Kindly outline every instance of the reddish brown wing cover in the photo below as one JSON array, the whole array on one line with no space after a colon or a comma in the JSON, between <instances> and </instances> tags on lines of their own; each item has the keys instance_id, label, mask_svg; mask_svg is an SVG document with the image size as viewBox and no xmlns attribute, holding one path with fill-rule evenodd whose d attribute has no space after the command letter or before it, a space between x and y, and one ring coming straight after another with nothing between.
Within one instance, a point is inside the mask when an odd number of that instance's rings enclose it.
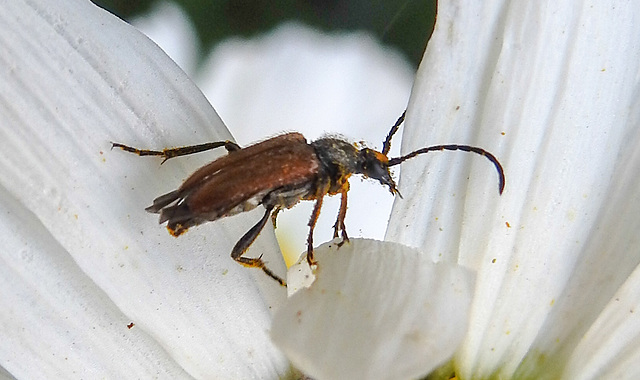
<instances>
[{"instance_id":1,"label":"reddish brown wing cover","mask_svg":"<svg viewBox=\"0 0 640 380\"><path fill-rule=\"evenodd\" d=\"M287 133L228 154L199 169L186 180L179 190L181 196L186 198L189 209L195 214L213 214L221 217L239 204L260 194L264 194L284 186L293 188L315 180L319 169L318 159L313 148L306 141L303 135L296 133Z\"/></svg>"}]
</instances>

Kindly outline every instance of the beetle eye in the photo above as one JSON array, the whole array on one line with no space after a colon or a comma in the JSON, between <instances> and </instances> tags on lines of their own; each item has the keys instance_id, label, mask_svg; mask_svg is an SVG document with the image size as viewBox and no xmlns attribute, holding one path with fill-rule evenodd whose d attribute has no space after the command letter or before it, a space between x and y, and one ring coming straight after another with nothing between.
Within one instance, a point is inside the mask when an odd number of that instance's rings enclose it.
<instances>
[{"instance_id":1,"label":"beetle eye","mask_svg":"<svg viewBox=\"0 0 640 380\"><path fill-rule=\"evenodd\" d=\"M372 166L368 169L369 173L369 176L373 178L380 179L384 177L386 177L387 171L380 162L374 162Z\"/></svg>"},{"instance_id":2,"label":"beetle eye","mask_svg":"<svg viewBox=\"0 0 640 380\"><path fill-rule=\"evenodd\" d=\"M356 172L362 174L367 177L380 180L388 178L388 170L384 164L380 160L376 154L376 152L366 148L360 151Z\"/></svg>"}]
</instances>

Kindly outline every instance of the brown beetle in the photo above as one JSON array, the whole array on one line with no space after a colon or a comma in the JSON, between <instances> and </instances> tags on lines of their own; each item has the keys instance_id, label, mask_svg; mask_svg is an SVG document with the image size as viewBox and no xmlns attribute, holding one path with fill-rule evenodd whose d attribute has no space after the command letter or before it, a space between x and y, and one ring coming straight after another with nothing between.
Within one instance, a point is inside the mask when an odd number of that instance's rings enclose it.
<instances>
[{"instance_id":1,"label":"brown beetle","mask_svg":"<svg viewBox=\"0 0 640 380\"><path fill-rule=\"evenodd\" d=\"M139 149L116 143L111 145L142 156L151 155L164 157L164 161L170 158L204 151L224 146L229 153L198 169L176 190L156 198L146 211L160 214L160 223L168 222L167 227L172 236L179 236L190 227L253 209L262 203L266 210L260 221L241 237L231 252L231 257L244 266L261 268L264 272L282 285L286 285L285 281L267 268L261 258L248 258L243 256L265 226L270 216L274 224L279 211L284 208L290 208L302 200L316 200L308 225L310 229L307 241L307 260L310 265L316 264L313 258L313 233L325 195L341 194L341 205L334 228L334 238L341 234L343 244L348 238L344 222L347 208L348 179L353 173L377 180L388 188L393 195L399 193L389 171L390 167L421 154L439 150L459 150L476 153L487 157L496 167L499 177L499 194L503 191L505 184L503 168L495 156L481 148L465 145L437 145L423 148L397 158L388 158L391 140L406 116L404 112L391 129L380 152L368 148L360 149L341 139L327 137L308 143L301 133L289 133L277 136L244 148L230 141L223 141L157 151Z\"/></svg>"}]
</instances>

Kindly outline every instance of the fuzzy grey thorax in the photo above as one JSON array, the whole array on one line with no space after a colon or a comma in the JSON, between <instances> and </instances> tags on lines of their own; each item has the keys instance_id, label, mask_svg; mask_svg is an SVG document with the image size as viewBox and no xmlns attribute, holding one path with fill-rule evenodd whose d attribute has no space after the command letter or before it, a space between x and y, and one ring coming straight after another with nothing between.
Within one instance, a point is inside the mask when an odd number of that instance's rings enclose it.
<instances>
[{"instance_id":1,"label":"fuzzy grey thorax","mask_svg":"<svg viewBox=\"0 0 640 380\"><path fill-rule=\"evenodd\" d=\"M358 163L356 159L358 156L358 149L348 142L335 138L322 138L314 141L310 144L314 149L323 169L329 176L334 183L338 182L341 176L348 172L350 174L358 172Z\"/></svg>"}]
</instances>

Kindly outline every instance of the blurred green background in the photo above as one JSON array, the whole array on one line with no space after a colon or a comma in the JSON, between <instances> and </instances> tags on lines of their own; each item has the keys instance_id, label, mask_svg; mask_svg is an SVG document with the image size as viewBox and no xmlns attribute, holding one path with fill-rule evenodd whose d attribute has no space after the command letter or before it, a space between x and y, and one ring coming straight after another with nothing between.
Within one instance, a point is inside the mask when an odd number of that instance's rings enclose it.
<instances>
[{"instance_id":1,"label":"blurred green background","mask_svg":"<svg viewBox=\"0 0 640 380\"><path fill-rule=\"evenodd\" d=\"M189 16L198 35L200 59L219 41L232 36L250 37L269 30L284 21L298 21L325 31L342 31L365 30L375 35L383 44L398 48L416 69L421 59L427 42L432 32L436 14L436 0L408 0L404 1L388 0L251 0L174 0ZM94 0L93 2L126 20L145 14L158 0Z\"/></svg>"}]
</instances>

